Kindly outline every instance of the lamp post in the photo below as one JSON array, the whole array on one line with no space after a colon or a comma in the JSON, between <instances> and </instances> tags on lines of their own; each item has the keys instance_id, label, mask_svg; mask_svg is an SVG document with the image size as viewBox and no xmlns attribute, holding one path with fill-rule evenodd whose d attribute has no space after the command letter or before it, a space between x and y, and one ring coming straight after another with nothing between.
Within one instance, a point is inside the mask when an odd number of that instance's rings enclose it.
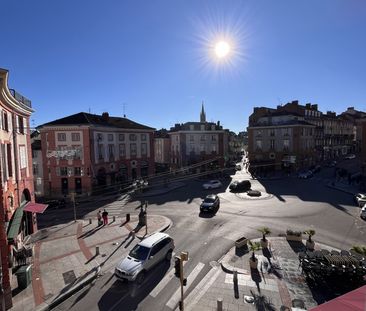
<instances>
[{"instance_id":1,"label":"lamp post","mask_svg":"<svg viewBox=\"0 0 366 311\"><path fill-rule=\"evenodd\" d=\"M72 192L71 195L71 199L73 203L74 220L75 223L76 221L76 209L75 196L75 192Z\"/></svg>"}]
</instances>

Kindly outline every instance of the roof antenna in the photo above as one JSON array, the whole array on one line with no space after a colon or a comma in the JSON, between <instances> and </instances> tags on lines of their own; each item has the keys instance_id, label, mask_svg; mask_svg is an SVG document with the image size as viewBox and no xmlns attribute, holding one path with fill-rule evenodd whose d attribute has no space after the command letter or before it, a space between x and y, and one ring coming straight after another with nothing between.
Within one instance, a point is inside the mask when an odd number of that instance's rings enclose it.
<instances>
[{"instance_id":1,"label":"roof antenna","mask_svg":"<svg viewBox=\"0 0 366 311\"><path fill-rule=\"evenodd\" d=\"M90 115L91 112L91 108L89 106L88 111Z\"/></svg>"}]
</instances>

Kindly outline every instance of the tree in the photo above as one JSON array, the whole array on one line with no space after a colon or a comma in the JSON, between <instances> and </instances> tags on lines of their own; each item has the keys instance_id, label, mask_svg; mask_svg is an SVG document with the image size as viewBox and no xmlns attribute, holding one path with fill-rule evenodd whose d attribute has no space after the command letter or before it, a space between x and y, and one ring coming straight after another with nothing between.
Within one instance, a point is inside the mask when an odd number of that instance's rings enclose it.
<instances>
[{"instance_id":1,"label":"tree","mask_svg":"<svg viewBox=\"0 0 366 311\"><path fill-rule=\"evenodd\" d=\"M262 233L262 240L265 241L266 241L266 235L272 234L271 233L271 232L269 228L267 227L263 227L258 229L257 230Z\"/></svg>"},{"instance_id":2,"label":"tree","mask_svg":"<svg viewBox=\"0 0 366 311\"><path fill-rule=\"evenodd\" d=\"M261 244L258 242L253 242L249 240L248 242L249 244L249 248L251 252L252 250L252 254L251 259L252 261L256 261L255 252L255 251L259 251L261 248Z\"/></svg>"},{"instance_id":3,"label":"tree","mask_svg":"<svg viewBox=\"0 0 366 311\"><path fill-rule=\"evenodd\" d=\"M311 237L315 235L316 231L315 233L315 230L311 229L307 229L309 230L303 231L305 232L303 233L308 235L308 241L311 242L312 242Z\"/></svg>"}]
</instances>

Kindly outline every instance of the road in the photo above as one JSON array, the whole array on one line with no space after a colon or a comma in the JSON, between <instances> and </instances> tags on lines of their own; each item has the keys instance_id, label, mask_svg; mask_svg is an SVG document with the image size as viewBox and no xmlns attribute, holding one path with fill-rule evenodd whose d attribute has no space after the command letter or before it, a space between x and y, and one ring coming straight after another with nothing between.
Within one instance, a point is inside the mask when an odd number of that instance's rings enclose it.
<instances>
[{"instance_id":1,"label":"road","mask_svg":"<svg viewBox=\"0 0 366 311\"><path fill-rule=\"evenodd\" d=\"M243 236L254 238L260 237L256 229L262 226L270 227L273 236L284 234L287 228L302 230L312 228L316 230L315 240L339 248L349 248L355 244L363 244L366 239L366 222L358 218L359 208L354 205L351 195L326 187L326 183L333 177L333 169L325 169L310 180L302 180L292 177L280 180L252 181L252 188L273 194L260 199L253 200L226 191L229 181L225 183L223 188L208 192L201 189L201 181L191 181L184 187L161 196L148 198L148 213L164 215L172 220L173 224L168 233L174 238L176 246L175 252L188 251L190 258L183 269L189 281L185 291L189 292L231 247L237 238ZM172 266L163 263L151 272L140 287L120 282L113 277L113 266L108 270L96 282L72 297L56 309L60 310L171 310L176 308L179 297L177 291L179 287L178 280L172 276ZM219 212L212 217L199 215L199 205L206 194L211 192L218 193L221 203ZM110 215L122 215L135 212L140 201L133 201L123 206L120 200L107 204ZM95 211L89 212L93 207L80 207L79 212L84 217L95 217ZM245 172L238 172L233 179L247 178Z\"/></svg>"}]
</instances>

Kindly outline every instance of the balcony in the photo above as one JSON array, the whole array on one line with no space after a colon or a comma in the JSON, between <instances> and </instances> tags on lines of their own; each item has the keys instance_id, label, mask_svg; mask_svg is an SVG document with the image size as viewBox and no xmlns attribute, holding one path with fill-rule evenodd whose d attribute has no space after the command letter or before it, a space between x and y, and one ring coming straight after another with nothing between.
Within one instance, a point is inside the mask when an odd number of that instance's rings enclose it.
<instances>
[{"instance_id":1,"label":"balcony","mask_svg":"<svg viewBox=\"0 0 366 311\"><path fill-rule=\"evenodd\" d=\"M10 92L15 99L25 105L30 108L32 108L31 103L31 101L17 92L13 89L9 89Z\"/></svg>"}]
</instances>

